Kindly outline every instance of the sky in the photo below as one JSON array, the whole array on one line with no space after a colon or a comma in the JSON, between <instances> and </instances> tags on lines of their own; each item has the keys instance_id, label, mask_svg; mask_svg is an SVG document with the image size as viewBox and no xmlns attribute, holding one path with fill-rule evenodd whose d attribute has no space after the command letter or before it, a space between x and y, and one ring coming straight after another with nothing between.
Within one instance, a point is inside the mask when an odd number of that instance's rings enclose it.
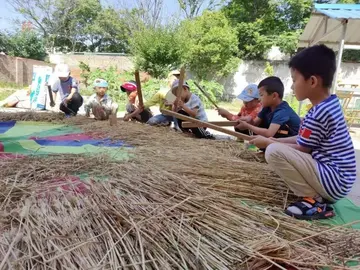
<instances>
[{"instance_id":1,"label":"sky","mask_svg":"<svg viewBox=\"0 0 360 270\"><path fill-rule=\"evenodd\" d=\"M21 19L22 17L15 12L13 8L7 1L8 0L0 0L0 30L15 30L13 29L17 26L12 22L16 19ZM178 0L164 0L164 8L163 12L165 16L166 17L168 17L172 15L170 14L175 14L178 12L179 8L178 4ZM129 0L101 0L102 2L107 3L111 5L120 1L130 6L133 1Z\"/></svg>"}]
</instances>

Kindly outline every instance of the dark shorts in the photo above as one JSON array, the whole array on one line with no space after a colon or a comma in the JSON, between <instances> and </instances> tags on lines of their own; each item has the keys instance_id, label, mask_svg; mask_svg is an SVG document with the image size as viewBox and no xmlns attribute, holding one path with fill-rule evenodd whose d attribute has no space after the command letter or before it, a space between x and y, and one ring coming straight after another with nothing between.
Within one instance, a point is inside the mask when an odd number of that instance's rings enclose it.
<instances>
[{"instance_id":1,"label":"dark shorts","mask_svg":"<svg viewBox=\"0 0 360 270\"><path fill-rule=\"evenodd\" d=\"M81 107L83 103L83 99L81 95L80 94L76 92L72 97L70 101L69 100L65 106L65 103L63 101L60 105L60 110L66 114L67 115L69 115L76 116L80 107Z\"/></svg>"}]
</instances>

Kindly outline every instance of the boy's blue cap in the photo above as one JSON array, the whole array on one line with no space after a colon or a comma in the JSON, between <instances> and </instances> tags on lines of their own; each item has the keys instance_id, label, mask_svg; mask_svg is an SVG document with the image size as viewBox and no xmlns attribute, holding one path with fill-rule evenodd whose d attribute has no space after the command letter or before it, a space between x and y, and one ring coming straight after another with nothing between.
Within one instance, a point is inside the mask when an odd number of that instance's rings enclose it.
<instances>
[{"instance_id":1,"label":"boy's blue cap","mask_svg":"<svg viewBox=\"0 0 360 270\"><path fill-rule=\"evenodd\" d=\"M256 84L249 84L249 85L245 87L243 91L236 97L239 99L244 101L245 102L249 102L255 99L260 99L259 90Z\"/></svg>"},{"instance_id":2,"label":"boy's blue cap","mask_svg":"<svg viewBox=\"0 0 360 270\"><path fill-rule=\"evenodd\" d=\"M175 80L172 85L172 88L171 89L177 88L179 85L179 80ZM184 80L183 86L187 87L189 90L190 88L187 82L185 81Z\"/></svg>"},{"instance_id":3,"label":"boy's blue cap","mask_svg":"<svg viewBox=\"0 0 360 270\"><path fill-rule=\"evenodd\" d=\"M103 87L108 88L108 82L102 79L96 79L93 84L94 87Z\"/></svg>"}]
</instances>

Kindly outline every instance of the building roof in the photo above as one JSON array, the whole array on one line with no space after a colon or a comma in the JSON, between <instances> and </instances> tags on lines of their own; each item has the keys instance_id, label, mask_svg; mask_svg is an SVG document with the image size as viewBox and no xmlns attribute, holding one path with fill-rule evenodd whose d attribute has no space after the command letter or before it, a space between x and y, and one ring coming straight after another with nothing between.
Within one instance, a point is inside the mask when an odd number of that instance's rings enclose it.
<instances>
[{"instance_id":1,"label":"building roof","mask_svg":"<svg viewBox=\"0 0 360 270\"><path fill-rule=\"evenodd\" d=\"M345 44L352 45L360 45L360 4L315 4L315 7L299 41L298 47L307 47L318 43L325 44L333 49L337 50L342 37L343 29L342 25L345 20L347 20L347 26L345 40Z\"/></svg>"}]
</instances>

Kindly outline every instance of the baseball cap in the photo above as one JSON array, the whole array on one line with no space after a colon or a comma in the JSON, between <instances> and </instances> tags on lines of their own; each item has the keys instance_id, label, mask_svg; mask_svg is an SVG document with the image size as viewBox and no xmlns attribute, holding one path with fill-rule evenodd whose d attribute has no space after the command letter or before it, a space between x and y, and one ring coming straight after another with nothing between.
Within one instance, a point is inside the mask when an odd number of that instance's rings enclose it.
<instances>
[{"instance_id":1,"label":"baseball cap","mask_svg":"<svg viewBox=\"0 0 360 270\"><path fill-rule=\"evenodd\" d=\"M66 64L59 64L57 65L56 65L55 69L55 73L57 76L58 77L62 77L64 78L69 77L70 73L70 69L68 65Z\"/></svg>"},{"instance_id":2,"label":"baseball cap","mask_svg":"<svg viewBox=\"0 0 360 270\"><path fill-rule=\"evenodd\" d=\"M95 87L103 87L108 88L108 82L106 80L102 79L95 79L93 85Z\"/></svg>"},{"instance_id":3,"label":"baseball cap","mask_svg":"<svg viewBox=\"0 0 360 270\"><path fill-rule=\"evenodd\" d=\"M137 87L135 82L131 81L123 83L120 87L121 91L125 92L128 91L132 92L137 90Z\"/></svg>"},{"instance_id":4,"label":"baseball cap","mask_svg":"<svg viewBox=\"0 0 360 270\"><path fill-rule=\"evenodd\" d=\"M258 88L256 84L249 84L249 85L245 87L243 91L236 97L239 99L244 101L245 102L249 102L253 100L254 99L259 99L260 97Z\"/></svg>"},{"instance_id":5,"label":"baseball cap","mask_svg":"<svg viewBox=\"0 0 360 270\"><path fill-rule=\"evenodd\" d=\"M175 80L173 83L171 88L174 89L174 88L178 88L179 84L179 80ZM190 88L187 82L185 81L184 80L183 86L187 87L189 90Z\"/></svg>"}]
</instances>

